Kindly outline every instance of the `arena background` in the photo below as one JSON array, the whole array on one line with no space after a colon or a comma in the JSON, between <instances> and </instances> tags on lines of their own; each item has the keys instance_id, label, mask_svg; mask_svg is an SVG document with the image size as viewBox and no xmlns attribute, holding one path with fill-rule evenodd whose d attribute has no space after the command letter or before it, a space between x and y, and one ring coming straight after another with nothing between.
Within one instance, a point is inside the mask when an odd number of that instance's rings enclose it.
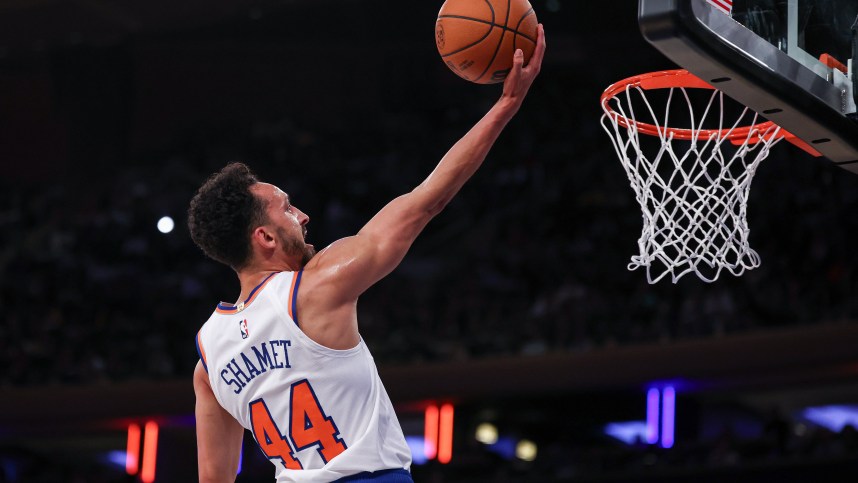
<instances>
[{"instance_id":1,"label":"arena background","mask_svg":"<svg viewBox=\"0 0 858 483\"><path fill-rule=\"evenodd\" d=\"M400 267L361 298L359 322L415 451L414 478L418 482L594 481L853 481L858 473L858 259L853 254L858 228L858 177L782 143L759 168L748 203L752 245L762 257L761 268L708 285L690 277L649 287L643 273L625 270L640 231L640 211L607 136L599 126L601 90L621 77L674 66L644 41L637 29L635 2L532 0L549 43L542 74L480 171L445 212L431 223ZM266 180L282 185L311 220L309 240L319 247L354 232L390 199L414 187L499 95L499 86L477 86L459 79L441 63L432 38L439 2L255 0L113 2L106 0L9 0L0 4L0 305L0 482L55 482L194 481L196 472L191 375L196 359L193 336L219 300L234 300L238 288L233 274L196 250L185 228L187 203L201 180L233 159L247 162ZM454 407L454 426L440 431L453 436L450 461L425 458L426 414ZM238 481L271 481L272 468L247 435ZM670 422L675 411L675 432L645 433L647 417ZM165 235L155 227L163 216L172 216L176 228Z\"/></svg>"}]
</instances>

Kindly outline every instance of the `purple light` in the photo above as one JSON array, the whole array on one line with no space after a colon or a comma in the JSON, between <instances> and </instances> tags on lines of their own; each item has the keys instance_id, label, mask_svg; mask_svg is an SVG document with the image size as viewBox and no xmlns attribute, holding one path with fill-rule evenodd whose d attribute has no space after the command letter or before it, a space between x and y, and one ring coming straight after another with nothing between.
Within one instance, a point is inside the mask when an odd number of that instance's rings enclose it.
<instances>
[{"instance_id":1,"label":"purple light","mask_svg":"<svg viewBox=\"0 0 858 483\"><path fill-rule=\"evenodd\" d=\"M414 465L421 465L426 464L428 460L425 454L425 438L422 436L406 436L406 442L412 454L412 461Z\"/></svg>"},{"instance_id":2,"label":"purple light","mask_svg":"<svg viewBox=\"0 0 858 483\"><path fill-rule=\"evenodd\" d=\"M658 427L659 405L659 390L655 388L648 389L647 398L647 410L646 433L646 442L649 444L655 444L658 440Z\"/></svg>"},{"instance_id":3,"label":"purple light","mask_svg":"<svg viewBox=\"0 0 858 483\"><path fill-rule=\"evenodd\" d=\"M114 450L106 453L105 456L106 461L115 466L124 470L126 466L126 461L127 455L126 451L118 450Z\"/></svg>"},{"instance_id":4,"label":"purple light","mask_svg":"<svg viewBox=\"0 0 858 483\"><path fill-rule=\"evenodd\" d=\"M241 447L239 455L239 460L238 464L237 475L241 473L242 469L243 459L243 440L241 446Z\"/></svg>"},{"instance_id":5,"label":"purple light","mask_svg":"<svg viewBox=\"0 0 858 483\"><path fill-rule=\"evenodd\" d=\"M604 428L604 433L629 445L633 445L646 439L647 426L644 421L630 421L628 422L616 422L608 423Z\"/></svg>"},{"instance_id":6,"label":"purple light","mask_svg":"<svg viewBox=\"0 0 858 483\"><path fill-rule=\"evenodd\" d=\"M671 448L674 443L675 409L675 390L671 385L664 388L663 394L661 443L662 448Z\"/></svg>"},{"instance_id":7,"label":"purple light","mask_svg":"<svg viewBox=\"0 0 858 483\"><path fill-rule=\"evenodd\" d=\"M834 432L840 432L846 424L858 427L858 406L852 405L829 405L825 406L809 407L802 412L803 417Z\"/></svg>"}]
</instances>

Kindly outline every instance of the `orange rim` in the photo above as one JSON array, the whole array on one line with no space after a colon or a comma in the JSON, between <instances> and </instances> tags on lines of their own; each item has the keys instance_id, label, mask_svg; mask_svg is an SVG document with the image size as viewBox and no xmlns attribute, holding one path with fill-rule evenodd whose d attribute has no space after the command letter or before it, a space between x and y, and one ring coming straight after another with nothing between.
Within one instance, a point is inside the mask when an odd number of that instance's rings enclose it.
<instances>
[{"instance_id":1,"label":"orange rim","mask_svg":"<svg viewBox=\"0 0 858 483\"><path fill-rule=\"evenodd\" d=\"M646 90L674 88L693 88L714 90L715 88L698 77L683 69L659 71L633 76L614 83L605 90L600 99L603 109L621 125L627 128L633 125L639 132L653 136L671 136L675 139L689 140L697 138L707 140L716 136L733 141L749 139L752 144L760 141L760 135L749 136L752 131L764 133L775 124L771 121L763 122L755 125L740 127L733 129L689 129L662 127L628 118L614 111L608 102L629 88L636 87ZM785 131L781 130L779 137L785 135Z\"/></svg>"}]
</instances>

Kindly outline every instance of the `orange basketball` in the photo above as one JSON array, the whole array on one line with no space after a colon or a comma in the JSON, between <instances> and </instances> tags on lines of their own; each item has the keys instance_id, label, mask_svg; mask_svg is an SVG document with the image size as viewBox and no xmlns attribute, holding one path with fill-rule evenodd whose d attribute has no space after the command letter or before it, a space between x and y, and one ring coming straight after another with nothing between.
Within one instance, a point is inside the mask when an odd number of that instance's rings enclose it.
<instances>
[{"instance_id":1,"label":"orange basketball","mask_svg":"<svg viewBox=\"0 0 858 483\"><path fill-rule=\"evenodd\" d=\"M525 64L529 60L536 46L538 23L533 8L527 0L447 0L440 9L436 22L435 33L436 44L442 59L452 71L466 80L481 84L499 83L505 79L513 64L513 55L516 49L523 49Z\"/></svg>"}]
</instances>

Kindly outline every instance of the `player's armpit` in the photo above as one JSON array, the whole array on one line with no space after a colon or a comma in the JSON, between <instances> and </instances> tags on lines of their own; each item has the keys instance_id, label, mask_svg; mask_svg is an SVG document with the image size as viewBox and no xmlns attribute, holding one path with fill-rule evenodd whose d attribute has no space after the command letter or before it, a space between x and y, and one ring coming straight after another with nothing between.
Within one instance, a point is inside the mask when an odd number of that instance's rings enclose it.
<instances>
[{"instance_id":1,"label":"player's armpit","mask_svg":"<svg viewBox=\"0 0 858 483\"><path fill-rule=\"evenodd\" d=\"M227 412L219 404L213 393L208 380L208 375L199 362L194 370L194 387L196 398L195 414L196 418L199 480L202 483L213 483L234 482L237 472L243 436L244 428Z\"/></svg>"}]
</instances>

